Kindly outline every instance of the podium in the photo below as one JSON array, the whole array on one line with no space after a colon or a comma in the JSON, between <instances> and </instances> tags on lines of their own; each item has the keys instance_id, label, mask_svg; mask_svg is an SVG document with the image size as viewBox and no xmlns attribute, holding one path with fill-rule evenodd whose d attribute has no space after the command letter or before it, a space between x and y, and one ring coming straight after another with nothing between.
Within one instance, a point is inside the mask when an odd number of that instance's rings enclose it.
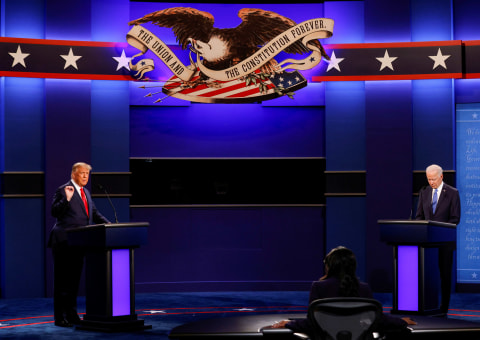
<instances>
[{"instance_id":1,"label":"podium","mask_svg":"<svg viewBox=\"0 0 480 340\"><path fill-rule=\"evenodd\" d=\"M87 226L68 230L68 245L83 247L86 255L86 266L85 270L86 282L86 313L77 328L111 332L140 330L152 327L144 325L144 321L137 318L135 311L134 270L134 249L147 243L147 229L150 223L107 223Z\"/></svg>"},{"instance_id":2,"label":"podium","mask_svg":"<svg viewBox=\"0 0 480 340\"><path fill-rule=\"evenodd\" d=\"M440 313L439 306L439 289L440 279L438 267L438 248L443 246L456 244L456 225L442 222L419 220L379 220L381 241L393 246L394 256L394 282L393 305L392 313L405 314L430 315Z\"/></svg>"}]
</instances>

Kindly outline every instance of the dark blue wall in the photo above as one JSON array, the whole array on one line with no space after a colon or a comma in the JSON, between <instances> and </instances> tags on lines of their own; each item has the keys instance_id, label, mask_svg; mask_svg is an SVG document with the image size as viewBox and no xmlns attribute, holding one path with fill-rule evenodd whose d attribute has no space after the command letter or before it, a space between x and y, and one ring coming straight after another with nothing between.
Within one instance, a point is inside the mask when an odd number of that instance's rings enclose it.
<instances>
[{"instance_id":1,"label":"dark blue wall","mask_svg":"<svg viewBox=\"0 0 480 340\"><path fill-rule=\"evenodd\" d=\"M477 79L347 82L312 84L298 93L297 102L286 98L271 103L227 106L202 104L152 104L129 96L135 90L127 82L14 78L1 78L0 83L0 173L44 174L44 189L38 196L0 197L0 284L2 297L50 296L52 285L51 258L44 241L53 223L49 211L54 189L68 180L72 163L79 160L91 162L97 173L129 173L129 157L326 157L327 173L364 173L366 192L327 196L326 206L275 206L130 207L127 195L113 198L121 220L150 221L149 244L136 252L137 286L139 291L223 289L308 289L308 282L321 276L321 260L328 249L343 243L355 250L359 259L359 274L379 291L391 291L392 271L391 249L379 241L377 220L383 218L408 218L413 208L412 174L434 162L455 171L455 104L480 102ZM451 40L479 40L478 2L474 0L430 0L385 2L381 0L333 1L315 5L315 16L335 19L334 36L326 42L330 44ZM2 0L1 37L124 42L129 21L159 8L159 4L109 0L69 3L54 1ZM312 11L300 11L301 4L266 7L302 16L299 20L312 18ZM106 198L99 196L94 199L107 217L114 219ZM19 24L19 18L28 18L29 25ZM238 6L225 8L228 13L237 11ZM21 285L28 280L30 289ZM76 16L66 15L73 9Z\"/></svg>"},{"instance_id":2,"label":"dark blue wall","mask_svg":"<svg viewBox=\"0 0 480 340\"><path fill-rule=\"evenodd\" d=\"M132 219L140 221L150 221L147 245L136 251L136 281L138 290L147 292L168 291L241 290L307 290L312 280L318 279L323 274L322 261L324 254L324 209L314 207L199 207L194 208L182 207L148 208L134 208L131 213Z\"/></svg>"}]
</instances>

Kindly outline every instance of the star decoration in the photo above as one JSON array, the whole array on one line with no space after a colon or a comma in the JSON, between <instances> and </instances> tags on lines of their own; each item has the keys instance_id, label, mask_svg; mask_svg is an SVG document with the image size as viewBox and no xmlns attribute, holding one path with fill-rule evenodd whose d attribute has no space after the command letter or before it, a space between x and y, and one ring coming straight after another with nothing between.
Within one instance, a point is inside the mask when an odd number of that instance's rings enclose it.
<instances>
[{"instance_id":1,"label":"star decoration","mask_svg":"<svg viewBox=\"0 0 480 340\"><path fill-rule=\"evenodd\" d=\"M386 67L390 68L393 72L393 67L392 62L396 60L398 58L396 57L390 57L388 53L388 50L385 50L385 52L384 57L380 58L378 56L376 59L381 62L381 64L380 71L384 69Z\"/></svg>"},{"instance_id":2,"label":"star decoration","mask_svg":"<svg viewBox=\"0 0 480 340\"><path fill-rule=\"evenodd\" d=\"M447 69L445 62L445 60L449 58L451 56L449 55L442 55L441 49L439 48L436 56L429 56L430 59L434 60L435 64L434 62L433 70L434 69L439 66L441 66L445 69Z\"/></svg>"},{"instance_id":3,"label":"star decoration","mask_svg":"<svg viewBox=\"0 0 480 340\"><path fill-rule=\"evenodd\" d=\"M330 61L326 61L328 62L327 72L334 68L340 72L341 72L339 65L345 58L337 58L334 51L332 51L332 54L330 58Z\"/></svg>"},{"instance_id":4,"label":"star decoration","mask_svg":"<svg viewBox=\"0 0 480 340\"><path fill-rule=\"evenodd\" d=\"M163 313L161 314L167 313L163 310L149 310L144 312L148 313L153 314L159 313Z\"/></svg>"},{"instance_id":5,"label":"star decoration","mask_svg":"<svg viewBox=\"0 0 480 340\"><path fill-rule=\"evenodd\" d=\"M118 64L116 70L117 71L123 67L130 71L130 69L129 64L132 58L128 57L126 57L125 52L123 49L120 57L112 57Z\"/></svg>"},{"instance_id":6,"label":"star decoration","mask_svg":"<svg viewBox=\"0 0 480 340\"><path fill-rule=\"evenodd\" d=\"M18 45L17 51L14 53L9 52L10 56L12 56L14 59L12 65L13 68L16 64L21 64L22 66L26 68L25 59L27 57L31 54L27 53L22 53L20 45Z\"/></svg>"},{"instance_id":7,"label":"star decoration","mask_svg":"<svg viewBox=\"0 0 480 340\"><path fill-rule=\"evenodd\" d=\"M472 119L478 119L478 114L477 113L473 113L472 115Z\"/></svg>"},{"instance_id":8,"label":"star decoration","mask_svg":"<svg viewBox=\"0 0 480 340\"><path fill-rule=\"evenodd\" d=\"M72 48L70 48L69 53L68 55L60 55L66 62L64 68L65 69L70 66L71 66L78 70L78 68L76 62L79 59L83 57L81 56L75 56L73 53Z\"/></svg>"}]
</instances>

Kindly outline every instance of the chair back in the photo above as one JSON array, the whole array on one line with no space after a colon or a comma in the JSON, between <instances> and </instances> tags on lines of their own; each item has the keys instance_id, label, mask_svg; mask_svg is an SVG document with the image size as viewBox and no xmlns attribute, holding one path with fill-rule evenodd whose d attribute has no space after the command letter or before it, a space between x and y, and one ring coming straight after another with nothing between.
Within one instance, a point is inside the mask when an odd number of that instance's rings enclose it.
<instances>
[{"instance_id":1,"label":"chair back","mask_svg":"<svg viewBox=\"0 0 480 340\"><path fill-rule=\"evenodd\" d=\"M316 300L309 305L308 314L310 321L315 327L315 339L328 340L358 340L373 339L373 334L377 320L381 317L382 312L382 306L379 301L373 299L352 297L342 297L340 298L328 298Z\"/></svg>"}]
</instances>

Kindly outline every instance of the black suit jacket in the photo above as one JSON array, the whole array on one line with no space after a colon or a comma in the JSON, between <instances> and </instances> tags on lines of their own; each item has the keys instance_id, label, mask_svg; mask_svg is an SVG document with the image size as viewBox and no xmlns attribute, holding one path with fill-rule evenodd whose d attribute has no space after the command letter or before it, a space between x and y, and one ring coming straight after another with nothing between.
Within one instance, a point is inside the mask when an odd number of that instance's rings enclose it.
<instances>
[{"instance_id":1,"label":"black suit jacket","mask_svg":"<svg viewBox=\"0 0 480 340\"><path fill-rule=\"evenodd\" d=\"M427 220L457 224L460 222L460 218L461 210L459 193L457 189L444 183L440 196L437 203L437 207L434 214L431 206L432 196L432 188L428 186L422 189L419 193L418 206L417 205L416 218L418 220Z\"/></svg>"},{"instance_id":2,"label":"black suit jacket","mask_svg":"<svg viewBox=\"0 0 480 340\"><path fill-rule=\"evenodd\" d=\"M52 247L59 243L67 241L67 229L75 228L93 224L109 223L109 221L97 210L89 192L85 187L84 190L86 196L89 209L89 215L87 215L83 200L75 188L74 193L69 203L66 197L65 190L65 186L73 186L73 184L70 180L69 182L59 187L55 193L51 209L52 216L56 218L56 222L49 236L48 246Z\"/></svg>"},{"instance_id":3,"label":"black suit jacket","mask_svg":"<svg viewBox=\"0 0 480 340\"><path fill-rule=\"evenodd\" d=\"M314 301L318 299L337 297L341 296L340 293L340 283L337 278L333 277L334 278L323 279L325 280L314 281L311 286L309 298L309 304ZM374 299L373 294L369 285L363 282L359 282L359 297L368 298Z\"/></svg>"},{"instance_id":4,"label":"black suit jacket","mask_svg":"<svg viewBox=\"0 0 480 340\"><path fill-rule=\"evenodd\" d=\"M318 299L337 297L339 297L340 283L339 279L332 277L333 278L321 279L322 280L312 282L309 298L309 304ZM393 330L402 330L406 328L407 323L399 317L397 317L382 313L381 317L378 324L378 330L384 331ZM314 327L307 318L303 318L299 319L295 319L287 323L285 327L290 329L295 332L303 332L311 335ZM374 297L370 287L366 282L359 282L359 297L374 299Z\"/></svg>"}]
</instances>

